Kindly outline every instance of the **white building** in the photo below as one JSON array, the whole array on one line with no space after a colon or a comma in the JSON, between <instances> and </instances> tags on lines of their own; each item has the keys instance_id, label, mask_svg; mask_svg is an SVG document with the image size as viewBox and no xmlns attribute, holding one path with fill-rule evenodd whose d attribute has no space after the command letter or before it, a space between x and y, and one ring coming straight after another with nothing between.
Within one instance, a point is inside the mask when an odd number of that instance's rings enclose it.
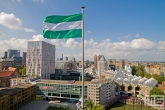
<instances>
[{"instance_id":1,"label":"white building","mask_svg":"<svg viewBox=\"0 0 165 110\"><path fill-rule=\"evenodd\" d=\"M132 70L130 66L125 66L125 71L126 69L127 73L131 74L132 72Z\"/></svg>"},{"instance_id":2,"label":"white building","mask_svg":"<svg viewBox=\"0 0 165 110\"><path fill-rule=\"evenodd\" d=\"M88 99L92 100L95 104L99 104L104 105L111 101L111 100L115 98L115 82L109 79L100 80L94 79L96 80L92 80L89 84L88 82Z\"/></svg>"},{"instance_id":3,"label":"white building","mask_svg":"<svg viewBox=\"0 0 165 110\"><path fill-rule=\"evenodd\" d=\"M42 79L48 79L50 78L50 74L55 73L55 46L51 44L41 41L29 41L28 44L27 49L26 66L26 75L34 77L34 76L38 76Z\"/></svg>"},{"instance_id":4,"label":"white building","mask_svg":"<svg viewBox=\"0 0 165 110\"><path fill-rule=\"evenodd\" d=\"M32 84L37 84L35 83L41 79L35 78L29 78L25 77L23 78L14 78L10 79L10 87L12 87L23 84L31 83Z\"/></svg>"},{"instance_id":5,"label":"white building","mask_svg":"<svg viewBox=\"0 0 165 110\"><path fill-rule=\"evenodd\" d=\"M107 62L104 56L103 55L98 63L98 73L99 79L101 77L101 73L105 70L107 70Z\"/></svg>"}]
</instances>

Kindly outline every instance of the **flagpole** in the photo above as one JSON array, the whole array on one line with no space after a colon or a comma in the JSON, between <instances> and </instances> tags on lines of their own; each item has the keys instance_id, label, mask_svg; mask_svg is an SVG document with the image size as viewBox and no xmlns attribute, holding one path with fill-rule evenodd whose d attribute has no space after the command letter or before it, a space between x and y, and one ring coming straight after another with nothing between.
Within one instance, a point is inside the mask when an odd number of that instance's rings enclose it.
<instances>
[{"instance_id":1,"label":"flagpole","mask_svg":"<svg viewBox=\"0 0 165 110\"><path fill-rule=\"evenodd\" d=\"M83 5L82 10L82 99L81 106L83 110L84 110L84 8L85 8Z\"/></svg>"}]
</instances>

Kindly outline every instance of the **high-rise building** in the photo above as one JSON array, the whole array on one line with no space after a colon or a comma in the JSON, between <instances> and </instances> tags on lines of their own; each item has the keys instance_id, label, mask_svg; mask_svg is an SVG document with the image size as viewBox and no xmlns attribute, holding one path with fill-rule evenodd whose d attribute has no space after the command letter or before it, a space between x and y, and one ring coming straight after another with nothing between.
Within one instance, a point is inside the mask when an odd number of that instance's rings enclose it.
<instances>
[{"instance_id":1,"label":"high-rise building","mask_svg":"<svg viewBox=\"0 0 165 110\"><path fill-rule=\"evenodd\" d=\"M97 69L97 55L94 55L94 68Z\"/></svg>"},{"instance_id":2,"label":"high-rise building","mask_svg":"<svg viewBox=\"0 0 165 110\"><path fill-rule=\"evenodd\" d=\"M22 57L22 64L25 65L26 63L26 57L27 53L25 52L23 52Z\"/></svg>"},{"instance_id":3,"label":"high-rise building","mask_svg":"<svg viewBox=\"0 0 165 110\"><path fill-rule=\"evenodd\" d=\"M5 60L7 57L7 52L5 50L4 55Z\"/></svg>"},{"instance_id":4,"label":"high-rise building","mask_svg":"<svg viewBox=\"0 0 165 110\"><path fill-rule=\"evenodd\" d=\"M7 52L7 58L12 58L14 56L20 56L20 50L8 49Z\"/></svg>"},{"instance_id":5,"label":"high-rise building","mask_svg":"<svg viewBox=\"0 0 165 110\"><path fill-rule=\"evenodd\" d=\"M68 61L68 57L66 55L66 61Z\"/></svg>"},{"instance_id":6,"label":"high-rise building","mask_svg":"<svg viewBox=\"0 0 165 110\"><path fill-rule=\"evenodd\" d=\"M125 66L128 66L128 60L126 59L123 59L119 60L119 65L120 67L119 68L125 69Z\"/></svg>"},{"instance_id":7,"label":"high-rise building","mask_svg":"<svg viewBox=\"0 0 165 110\"><path fill-rule=\"evenodd\" d=\"M96 54L94 57L94 68L97 69L98 65L98 60L99 62L102 56L100 54L97 56Z\"/></svg>"},{"instance_id":8,"label":"high-rise building","mask_svg":"<svg viewBox=\"0 0 165 110\"><path fill-rule=\"evenodd\" d=\"M29 76L34 76L32 77L36 76L40 77L42 79L50 79L50 74L55 73L55 46L51 44L41 41L29 41L27 46L27 50L26 65L26 74Z\"/></svg>"},{"instance_id":9,"label":"high-rise building","mask_svg":"<svg viewBox=\"0 0 165 110\"><path fill-rule=\"evenodd\" d=\"M7 58L10 59L11 58L16 60L17 62L22 63L22 57L20 55L20 50L8 49L7 52ZM6 53L5 54L6 56ZM21 63L21 65L22 65L22 64Z\"/></svg>"},{"instance_id":10,"label":"high-rise building","mask_svg":"<svg viewBox=\"0 0 165 110\"><path fill-rule=\"evenodd\" d=\"M107 70L107 62L104 56L104 54L98 62L98 75L100 79L101 77L101 73L105 70Z\"/></svg>"}]
</instances>

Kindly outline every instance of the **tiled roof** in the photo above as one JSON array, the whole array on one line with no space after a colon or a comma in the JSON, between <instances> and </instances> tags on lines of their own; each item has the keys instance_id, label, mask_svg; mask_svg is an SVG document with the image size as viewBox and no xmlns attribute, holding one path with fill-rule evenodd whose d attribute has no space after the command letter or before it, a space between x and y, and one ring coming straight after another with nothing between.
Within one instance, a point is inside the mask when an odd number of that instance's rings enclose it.
<instances>
[{"instance_id":1,"label":"tiled roof","mask_svg":"<svg viewBox=\"0 0 165 110\"><path fill-rule=\"evenodd\" d=\"M17 68L10 67L6 70L8 71L4 71L0 72L0 77L5 77L13 75L12 74L16 69Z\"/></svg>"},{"instance_id":2,"label":"tiled roof","mask_svg":"<svg viewBox=\"0 0 165 110\"><path fill-rule=\"evenodd\" d=\"M162 82L162 87L165 87L165 82Z\"/></svg>"},{"instance_id":3,"label":"tiled roof","mask_svg":"<svg viewBox=\"0 0 165 110\"><path fill-rule=\"evenodd\" d=\"M11 71L13 72L17 69L16 68L10 67L9 66L8 71Z\"/></svg>"},{"instance_id":4,"label":"tiled roof","mask_svg":"<svg viewBox=\"0 0 165 110\"><path fill-rule=\"evenodd\" d=\"M11 76L13 72L14 71L3 71L1 72L0 73L0 77L4 77Z\"/></svg>"},{"instance_id":5,"label":"tiled roof","mask_svg":"<svg viewBox=\"0 0 165 110\"><path fill-rule=\"evenodd\" d=\"M165 91L165 87L162 86L161 88L164 92Z\"/></svg>"}]
</instances>

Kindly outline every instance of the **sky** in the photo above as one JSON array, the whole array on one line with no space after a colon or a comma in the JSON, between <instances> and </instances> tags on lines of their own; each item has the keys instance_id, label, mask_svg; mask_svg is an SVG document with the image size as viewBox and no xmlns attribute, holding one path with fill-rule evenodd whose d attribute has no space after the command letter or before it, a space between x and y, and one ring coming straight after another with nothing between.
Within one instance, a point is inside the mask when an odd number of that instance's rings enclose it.
<instances>
[{"instance_id":1,"label":"sky","mask_svg":"<svg viewBox=\"0 0 165 110\"><path fill-rule=\"evenodd\" d=\"M42 24L45 17L51 15L69 15L78 13L82 12L81 6L85 6L84 16L85 47L85 55L84 53L85 60L93 61L95 53L96 55L100 54L105 56L106 60L111 59L127 59L130 61L165 61L165 1L163 0L103 0L62 0L0 0L0 56L2 57L7 49L16 49L21 50L21 52L27 51L27 41L45 41L54 44L56 47L56 58L60 58L62 54L70 58L75 57L77 61L81 60L82 56L82 38L70 39L61 39L63 40L55 39L51 40L43 38L42 33L43 29Z\"/></svg>"}]
</instances>

